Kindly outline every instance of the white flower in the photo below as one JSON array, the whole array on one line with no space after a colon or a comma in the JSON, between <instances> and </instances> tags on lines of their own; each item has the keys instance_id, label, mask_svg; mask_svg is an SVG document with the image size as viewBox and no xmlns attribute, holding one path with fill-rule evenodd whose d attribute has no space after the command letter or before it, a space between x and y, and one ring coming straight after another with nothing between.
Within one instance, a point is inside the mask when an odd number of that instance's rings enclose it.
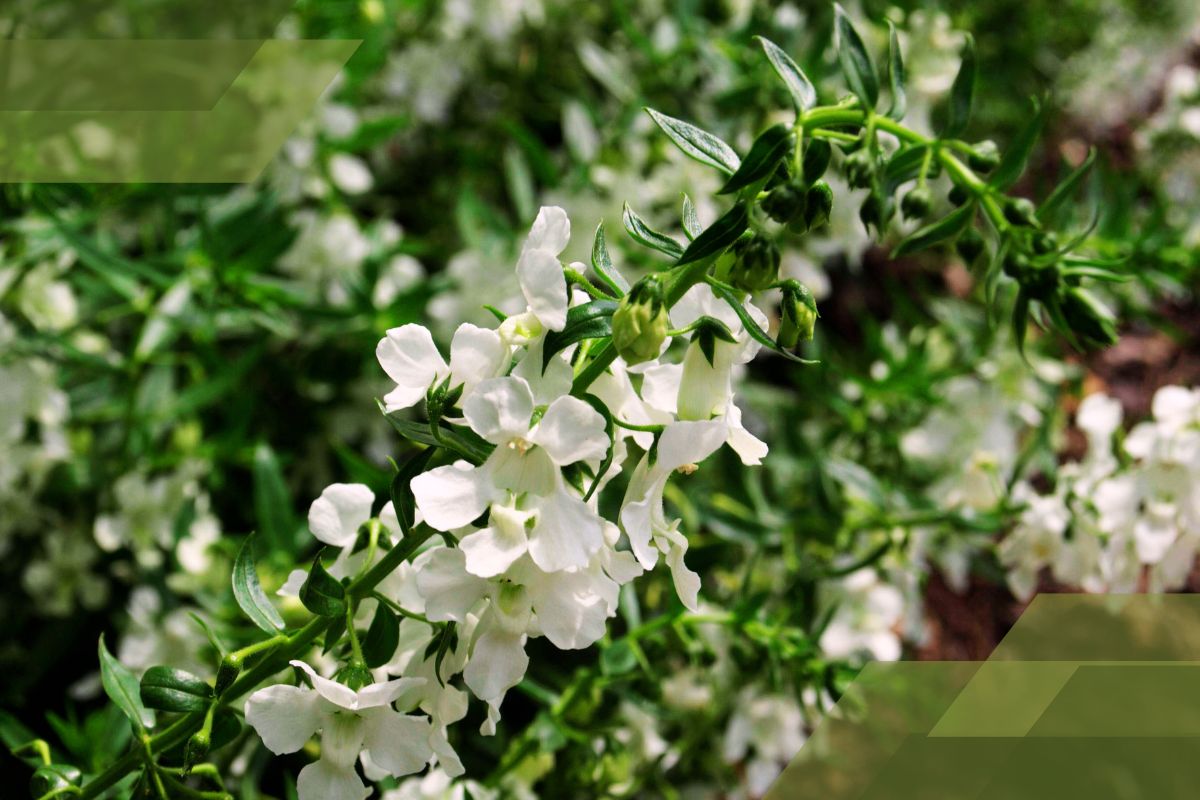
<instances>
[{"instance_id":1,"label":"white flower","mask_svg":"<svg viewBox=\"0 0 1200 800\"><path fill-rule=\"evenodd\" d=\"M317 539L326 544L343 548L354 544L360 527L371 518L371 508L374 501L374 493L364 484L344 484L338 483L328 486L311 505L308 514L309 529Z\"/></svg>"},{"instance_id":2,"label":"white flower","mask_svg":"<svg viewBox=\"0 0 1200 800\"><path fill-rule=\"evenodd\" d=\"M1060 496L1055 495L1037 496L1022 484L1014 494L1018 499L1025 497L1028 503L1013 531L1007 535L998 547L998 557L1008 570L1008 583L1014 595L1021 600L1029 600L1036 590L1038 573L1042 568L1054 565L1063 547L1063 537L1071 519L1070 513Z\"/></svg>"},{"instance_id":3,"label":"white flower","mask_svg":"<svg viewBox=\"0 0 1200 800\"><path fill-rule=\"evenodd\" d=\"M507 351L496 332L464 322L456 331L451 343L449 365L441 356L428 329L414 323L388 330L376 349L377 359L390 378L396 382L396 388L382 399L388 412L410 407L421 401L432 386L450 378L450 388L463 387L464 399L471 389L482 380L495 376L507 363Z\"/></svg>"},{"instance_id":4,"label":"white flower","mask_svg":"<svg viewBox=\"0 0 1200 800\"><path fill-rule=\"evenodd\" d=\"M559 256L569 243L570 223L565 211L558 206L547 206L540 209L518 259L516 271L521 290L527 303L527 312L509 318L501 327L501 335L508 341L519 343L538 338L547 330L559 331L565 327L569 298L567 283Z\"/></svg>"},{"instance_id":5,"label":"white flower","mask_svg":"<svg viewBox=\"0 0 1200 800\"><path fill-rule=\"evenodd\" d=\"M434 754L429 742L431 730L427 718L399 713L390 706L402 693L420 683L421 679L403 678L365 687L355 692L346 686L319 676L310 666L300 661L291 661L292 665L305 671L312 681L313 689L279 684L259 690L247 700L245 712L247 721L258 733L267 748L277 754L297 752L319 730L322 734L321 757L301 770L296 784L300 800L363 800L372 792L356 774L355 763L362 756L368 756L371 764L396 777L420 771Z\"/></svg>"},{"instance_id":6,"label":"white flower","mask_svg":"<svg viewBox=\"0 0 1200 800\"><path fill-rule=\"evenodd\" d=\"M897 587L882 581L875 569L863 568L847 576L832 591L838 602L836 611L820 637L820 647L827 656L837 659L846 659L865 654L878 661L897 661L901 655L901 643L896 631L904 615L904 595Z\"/></svg>"},{"instance_id":7,"label":"white flower","mask_svg":"<svg viewBox=\"0 0 1200 800\"><path fill-rule=\"evenodd\" d=\"M525 551L545 571L584 567L603 542L600 519L564 481L560 468L577 462L603 459L609 444L602 416L586 402L567 396L556 399L535 423L533 393L523 378L505 377L482 382L464 404L463 413L473 431L497 447L485 463L477 468L461 461L414 477L411 486L418 508L429 525L445 532L465 526L481 515L489 505L501 504L492 525L463 541L474 573L484 576L500 574Z\"/></svg>"}]
</instances>

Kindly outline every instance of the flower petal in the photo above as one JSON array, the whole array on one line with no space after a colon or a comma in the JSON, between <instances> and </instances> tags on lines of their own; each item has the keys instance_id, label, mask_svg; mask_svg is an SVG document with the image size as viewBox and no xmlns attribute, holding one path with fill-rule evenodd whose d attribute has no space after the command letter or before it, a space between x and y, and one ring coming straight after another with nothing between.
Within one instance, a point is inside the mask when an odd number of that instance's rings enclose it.
<instances>
[{"instance_id":1,"label":"flower petal","mask_svg":"<svg viewBox=\"0 0 1200 800\"><path fill-rule=\"evenodd\" d=\"M364 746L373 763L397 777L421 771L433 754L429 741L431 728L427 718L400 714L389 709L379 709L367 716Z\"/></svg>"},{"instance_id":2,"label":"flower petal","mask_svg":"<svg viewBox=\"0 0 1200 800\"><path fill-rule=\"evenodd\" d=\"M345 685L321 676L307 663L297 660L293 660L289 662L291 666L298 668L307 673L317 693L326 700L335 705L345 709L354 710L357 706L357 696L355 692Z\"/></svg>"},{"instance_id":3,"label":"flower petal","mask_svg":"<svg viewBox=\"0 0 1200 800\"><path fill-rule=\"evenodd\" d=\"M556 492L545 498L539 498L537 503L538 517L529 536L529 552L534 562L540 569L549 572L586 566L591 557L603 544L603 530L598 516L587 504L561 485Z\"/></svg>"},{"instance_id":4,"label":"flower petal","mask_svg":"<svg viewBox=\"0 0 1200 800\"><path fill-rule=\"evenodd\" d=\"M505 377L491 379L481 382L463 404L463 413L473 431L494 444L503 445L517 438L525 438L528 433L534 405L533 395L527 383L520 378Z\"/></svg>"},{"instance_id":5,"label":"flower petal","mask_svg":"<svg viewBox=\"0 0 1200 800\"><path fill-rule=\"evenodd\" d=\"M507 632L501 629L494 628L484 632L475 642L471 657L463 673L466 684L476 696L488 703L498 702L509 689L517 685L523 678L528 667L529 659L524 650L525 635Z\"/></svg>"},{"instance_id":6,"label":"flower petal","mask_svg":"<svg viewBox=\"0 0 1200 800\"><path fill-rule=\"evenodd\" d=\"M320 698L317 693L304 688L280 684L256 691L246 700L245 711L246 721L254 728L267 748L277 755L296 752L301 749L321 726Z\"/></svg>"},{"instance_id":7,"label":"flower petal","mask_svg":"<svg viewBox=\"0 0 1200 800\"><path fill-rule=\"evenodd\" d=\"M658 453L655 469L669 472L685 465L701 462L720 447L726 437L725 424L720 421L684 421L669 425L660 438Z\"/></svg>"},{"instance_id":8,"label":"flower petal","mask_svg":"<svg viewBox=\"0 0 1200 800\"><path fill-rule=\"evenodd\" d=\"M523 253L532 250L547 250L556 255L562 252L568 244L570 235L570 223L568 215L560 206L543 206L539 210L526 241L523 246Z\"/></svg>"},{"instance_id":9,"label":"flower petal","mask_svg":"<svg viewBox=\"0 0 1200 800\"><path fill-rule=\"evenodd\" d=\"M371 789L364 785L353 768L342 768L322 758L305 766L298 775L296 787L299 800L365 800L371 793Z\"/></svg>"},{"instance_id":10,"label":"flower petal","mask_svg":"<svg viewBox=\"0 0 1200 800\"><path fill-rule=\"evenodd\" d=\"M479 577L490 578L504 573L528 548L526 523L534 514L506 506L494 505L491 511L489 527L468 535L460 541L459 546L465 556L465 567L468 572Z\"/></svg>"},{"instance_id":11,"label":"flower petal","mask_svg":"<svg viewBox=\"0 0 1200 800\"><path fill-rule=\"evenodd\" d=\"M465 461L460 460L452 464L436 468L413 478L410 484L417 506L426 523L437 530L448 531L465 526L481 515L490 501L491 489L481 471Z\"/></svg>"},{"instance_id":12,"label":"flower petal","mask_svg":"<svg viewBox=\"0 0 1200 800\"><path fill-rule=\"evenodd\" d=\"M429 330L415 323L387 330L385 337L378 343L376 351L377 359L384 370L397 385L396 389L385 397L385 405L389 411L411 406L422 398L431 384L448 374L449 368L437 349Z\"/></svg>"},{"instance_id":13,"label":"flower petal","mask_svg":"<svg viewBox=\"0 0 1200 800\"><path fill-rule=\"evenodd\" d=\"M560 331L565 327L569 298L563 267L555 254L547 250L537 249L522 254L517 264L517 274L523 294L531 310L541 323L549 330Z\"/></svg>"},{"instance_id":14,"label":"flower petal","mask_svg":"<svg viewBox=\"0 0 1200 800\"><path fill-rule=\"evenodd\" d=\"M463 385L468 392L481 381L495 376L500 370L507 355L507 349L502 343L498 331L482 328L465 322L456 330L451 345L450 370L453 385Z\"/></svg>"},{"instance_id":15,"label":"flower petal","mask_svg":"<svg viewBox=\"0 0 1200 800\"><path fill-rule=\"evenodd\" d=\"M557 466L564 466L580 461L602 460L606 455L610 442L605 430L605 419L588 403L575 397L560 397L550 404L543 417L530 436L531 440L545 449Z\"/></svg>"},{"instance_id":16,"label":"flower petal","mask_svg":"<svg viewBox=\"0 0 1200 800\"><path fill-rule=\"evenodd\" d=\"M359 527L371 517L371 507L374 501L374 493L364 484L348 484L336 483L327 487L311 505L308 514L309 527L314 536L324 543L338 547L345 547L354 543Z\"/></svg>"},{"instance_id":17,"label":"flower petal","mask_svg":"<svg viewBox=\"0 0 1200 800\"><path fill-rule=\"evenodd\" d=\"M465 621L467 615L489 589L489 582L468 573L465 568L465 556L459 548L441 548L432 552L426 566L417 573L418 588L425 600L427 617L433 621Z\"/></svg>"},{"instance_id":18,"label":"flower petal","mask_svg":"<svg viewBox=\"0 0 1200 800\"><path fill-rule=\"evenodd\" d=\"M398 678L382 683L372 684L361 689L357 692L356 707L361 710L390 705L402 694L412 689L421 688L426 682L425 678Z\"/></svg>"}]
</instances>

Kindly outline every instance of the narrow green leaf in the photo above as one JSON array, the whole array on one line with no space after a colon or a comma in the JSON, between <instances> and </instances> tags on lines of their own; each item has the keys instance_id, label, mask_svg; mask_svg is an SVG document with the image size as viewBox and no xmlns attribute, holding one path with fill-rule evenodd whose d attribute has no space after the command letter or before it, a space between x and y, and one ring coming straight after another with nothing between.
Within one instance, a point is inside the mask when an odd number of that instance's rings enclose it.
<instances>
[{"instance_id":1,"label":"narrow green leaf","mask_svg":"<svg viewBox=\"0 0 1200 800\"><path fill-rule=\"evenodd\" d=\"M817 104L817 91L803 71L785 51L766 38L758 36L756 37L775 71L783 81L791 95L799 111L807 111Z\"/></svg>"},{"instance_id":2,"label":"narrow green leaf","mask_svg":"<svg viewBox=\"0 0 1200 800\"><path fill-rule=\"evenodd\" d=\"M1029 298L1022 289L1016 296L1013 308L1012 323L1014 338L1018 352L1024 360L1026 356L1024 348L1027 332L1029 305Z\"/></svg>"},{"instance_id":3,"label":"narrow green leaf","mask_svg":"<svg viewBox=\"0 0 1200 800\"><path fill-rule=\"evenodd\" d=\"M253 467L253 497L258 531L266 541L269 552L276 553L293 554L295 546L295 534L298 524L292 510L291 499L280 466L273 450L265 443L260 443L255 449Z\"/></svg>"},{"instance_id":4,"label":"narrow green leaf","mask_svg":"<svg viewBox=\"0 0 1200 800\"><path fill-rule=\"evenodd\" d=\"M285 625L281 616L266 596L261 586L257 572L254 554L254 546L255 534L251 534L243 542L234 563L232 577L233 593L238 606L255 625L265 632L272 634L284 629Z\"/></svg>"},{"instance_id":5,"label":"narrow green leaf","mask_svg":"<svg viewBox=\"0 0 1200 800\"><path fill-rule=\"evenodd\" d=\"M186 671L166 666L152 666L145 672L140 683L140 698L147 707L160 710L179 713L206 709L214 696L213 687L200 678Z\"/></svg>"},{"instance_id":6,"label":"narrow green leaf","mask_svg":"<svg viewBox=\"0 0 1200 800\"><path fill-rule=\"evenodd\" d=\"M345 613L345 594L343 585L325 570L321 562L320 554L318 554L299 594L300 600L309 611L319 616L337 618Z\"/></svg>"},{"instance_id":7,"label":"narrow green leaf","mask_svg":"<svg viewBox=\"0 0 1200 800\"><path fill-rule=\"evenodd\" d=\"M409 536L415 523L415 499L410 488L411 479L423 472L436 451L432 446L412 456L394 475L390 487L390 494L403 537Z\"/></svg>"},{"instance_id":8,"label":"narrow green leaf","mask_svg":"<svg viewBox=\"0 0 1200 800\"><path fill-rule=\"evenodd\" d=\"M606 404L593 394L586 394L581 398L594 408L605 420L605 430L610 442L606 455L595 474L595 479L584 496L584 502L589 500L599 486L600 480L611 466L614 458L615 434L615 423L611 413Z\"/></svg>"},{"instance_id":9,"label":"narrow green leaf","mask_svg":"<svg viewBox=\"0 0 1200 800\"><path fill-rule=\"evenodd\" d=\"M851 90L860 100L865 110L874 109L878 101L879 88L877 71L865 44L840 4L835 3L835 39L839 63Z\"/></svg>"},{"instance_id":10,"label":"narrow green leaf","mask_svg":"<svg viewBox=\"0 0 1200 800\"><path fill-rule=\"evenodd\" d=\"M907 110L906 75L902 54L895 25L889 19L889 45L888 74L891 103L887 116L897 121L902 120Z\"/></svg>"},{"instance_id":11,"label":"narrow green leaf","mask_svg":"<svg viewBox=\"0 0 1200 800\"><path fill-rule=\"evenodd\" d=\"M154 713L145 707L141 699L139 683L136 677L109 652L101 635L99 639L98 650L102 685L107 695L132 723L139 732L154 726Z\"/></svg>"},{"instance_id":12,"label":"narrow green leaf","mask_svg":"<svg viewBox=\"0 0 1200 800\"><path fill-rule=\"evenodd\" d=\"M690 263L719 254L735 242L746 229L748 224L748 213L744 204L738 203L725 214L697 236L679 258L677 265Z\"/></svg>"},{"instance_id":13,"label":"narrow green leaf","mask_svg":"<svg viewBox=\"0 0 1200 800\"><path fill-rule=\"evenodd\" d=\"M950 92L946 126L942 133L942 138L958 138L967 127L973 106L977 69L977 63L974 40L971 35L967 34L961 57L961 64Z\"/></svg>"},{"instance_id":14,"label":"narrow green leaf","mask_svg":"<svg viewBox=\"0 0 1200 800\"><path fill-rule=\"evenodd\" d=\"M928 146L920 144L916 144L903 147L896 151L886 163L883 173L884 182L883 189L886 194L893 194L900 185L918 177ZM935 177L938 163L934 158L930 164L929 177Z\"/></svg>"},{"instance_id":15,"label":"narrow green leaf","mask_svg":"<svg viewBox=\"0 0 1200 800\"><path fill-rule=\"evenodd\" d=\"M1014 184L1022 174L1044 123L1047 111L1047 103L1036 103L1034 113L1004 154L1000 163L993 172L988 181L990 185L999 189L1006 189Z\"/></svg>"},{"instance_id":16,"label":"narrow green leaf","mask_svg":"<svg viewBox=\"0 0 1200 800\"><path fill-rule=\"evenodd\" d=\"M735 312L749 336L761 345L794 362L811 365L819 362L802 358L782 347L765 331L758 324L747 310L735 291L729 286L713 279L707 280L715 294L729 305Z\"/></svg>"},{"instance_id":17,"label":"narrow green leaf","mask_svg":"<svg viewBox=\"0 0 1200 800\"><path fill-rule=\"evenodd\" d=\"M794 140L789 127L780 123L770 127L758 136L752 145L750 150L738 169L717 193L722 194L732 193L769 177L789 151Z\"/></svg>"},{"instance_id":18,"label":"narrow green leaf","mask_svg":"<svg viewBox=\"0 0 1200 800\"><path fill-rule=\"evenodd\" d=\"M573 344L588 339L597 339L610 336L612 332L612 316L618 306L616 302L608 300L595 300L570 308L563 331L548 331L543 343L543 369L555 355Z\"/></svg>"},{"instance_id":19,"label":"narrow green leaf","mask_svg":"<svg viewBox=\"0 0 1200 800\"><path fill-rule=\"evenodd\" d=\"M695 239L702 231L703 227L699 220L696 208L690 197L685 193L683 197L682 212L681 218L684 231L690 241Z\"/></svg>"},{"instance_id":20,"label":"narrow green leaf","mask_svg":"<svg viewBox=\"0 0 1200 800\"><path fill-rule=\"evenodd\" d=\"M399 618L384 603L380 602L361 645L364 661L367 667L373 669L379 668L390 661L396 650L399 642Z\"/></svg>"},{"instance_id":21,"label":"narrow green leaf","mask_svg":"<svg viewBox=\"0 0 1200 800\"><path fill-rule=\"evenodd\" d=\"M1093 167L1097 152L1093 146L1084 161L1077 167L1059 184L1055 188L1037 210L1036 215L1039 220L1044 221L1052 218L1056 213L1070 198L1079 185Z\"/></svg>"},{"instance_id":22,"label":"narrow green leaf","mask_svg":"<svg viewBox=\"0 0 1200 800\"><path fill-rule=\"evenodd\" d=\"M629 290L630 286L628 282L615 267L608 252L603 226L603 221L597 225L591 253L591 265L599 280L619 296L624 296Z\"/></svg>"},{"instance_id":23,"label":"narrow green leaf","mask_svg":"<svg viewBox=\"0 0 1200 800\"><path fill-rule=\"evenodd\" d=\"M974 203L967 203L945 217L917 230L901 241L891 253L891 258L897 258L926 249L957 235L971 222L975 211Z\"/></svg>"},{"instance_id":24,"label":"narrow green leaf","mask_svg":"<svg viewBox=\"0 0 1200 800\"><path fill-rule=\"evenodd\" d=\"M487 459L494 447L470 430L461 426L454 426L443 423L439 425L439 438L435 439L430 430L428 423L404 418L402 412L384 413L385 417L395 430L410 441L427 446L444 446L477 466Z\"/></svg>"},{"instance_id":25,"label":"narrow green leaf","mask_svg":"<svg viewBox=\"0 0 1200 800\"><path fill-rule=\"evenodd\" d=\"M683 247L675 239L652 228L625 202L623 210L623 221L625 229L633 239L642 245L663 253L674 259L683 253Z\"/></svg>"},{"instance_id":26,"label":"narrow green leaf","mask_svg":"<svg viewBox=\"0 0 1200 800\"><path fill-rule=\"evenodd\" d=\"M647 107L646 110L655 122L683 153L700 162L729 174L735 173L740 164L740 159L732 148L718 137L688 123L658 112Z\"/></svg>"}]
</instances>

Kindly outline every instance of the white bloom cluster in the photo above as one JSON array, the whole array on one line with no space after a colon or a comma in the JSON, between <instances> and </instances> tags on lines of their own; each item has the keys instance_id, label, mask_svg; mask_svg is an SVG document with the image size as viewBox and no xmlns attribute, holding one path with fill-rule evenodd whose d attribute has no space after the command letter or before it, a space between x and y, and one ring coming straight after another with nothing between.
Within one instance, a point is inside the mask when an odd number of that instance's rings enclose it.
<instances>
[{"instance_id":1,"label":"white bloom cluster","mask_svg":"<svg viewBox=\"0 0 1200 800\"><path fill-rule=\"evenodd\" d=\"M1014 493L1027 504L1015 528L999 545L999 557L1008 570L1008 583L1016 596L1028 599L1036 589L1040 571L1048 568L1056 581L1092 592L1132 592L1144 586L1152 591L1170 591L1183 587L1193 567L1200 544L1200 426L1200 390L1168 385L1155 394L1152 405L1153 418L1136 424L1118 445L1113 439L1122 425L1122 408L1117 400L1098 393L1083 399L1075 423L1087 435L1088 451L1083 460L1061 466L1053 493L1040 494L1027 484L1019 484Z\"/></svg>"},{"instance_id":2,"label":"white bloom cluster","mask_svg":"<svg viewBox=\"0 0 1200 800\"><path fill-rule=\"evenodd\" d=\"M543 207L520 254L516 270L527 308L491 330L465 322L454 334L447 361L426 328L411 324L390 330L377 348L378 360L396 386L382 399L389 413L417 405L435 390L449 398L442 418L494 446L481 465L460 460L428 470L410 481L418 520L444 534L378 588L406 611L399 648L383 671L405 679L354 692L320 679L315 694L280 685L252 695L246 716L274 752L294 752L320 727L330 756L301 773L301 799L365 797L352 765L360 750L371 767L399 777L435 760L450 777L463 771L445 736L446 727L466 715L468 697L451 682L460 673L467 690L489 706L483 733L494 733L504 695L522 680L530 662L524 648L530 637L544 637L561 650L587 648L603 636L608 618L616 614L619 588L664 560L683 605L696 609L701 579L684 563L689 541L666 512L662 495L673 472L687 473L727 442L746 464L758 464L768 448L744 429L733 396L733 370L758 352L735 312L702 283L688 291L670 312L672 326L681 329L705 314L726 323L736 342L716 341L711 360L692 342L677 363L660 358L629 368L619 359L589 387L593 403L572 395L574 346L557 353L547 349L547 335L565 328L569 307L588 298L571 296L559 256L569 243L570 223L562 208ZM362 567L366 551L351 555L360 527L370 521L374 497L366 486L334 484L313 504L308 521L317 539L344 550L330 572L339 577ZM407 754L379 758L372 714L392 714L391 703L430 715L405 724ZM600 497L628 460L635 464L615 520L600 515ZM429 645L453 622L458 640L437 657ZM390 503L379 513L378 524L398 535L396 514ZM609 426L599 404L614 418L633 427ZM765 324L763 312L748 304L745 311ZM298 572L285 588L295 590L304 577ZM304 726L294 722L303 707Z\"/></svg>"}]
</instances>

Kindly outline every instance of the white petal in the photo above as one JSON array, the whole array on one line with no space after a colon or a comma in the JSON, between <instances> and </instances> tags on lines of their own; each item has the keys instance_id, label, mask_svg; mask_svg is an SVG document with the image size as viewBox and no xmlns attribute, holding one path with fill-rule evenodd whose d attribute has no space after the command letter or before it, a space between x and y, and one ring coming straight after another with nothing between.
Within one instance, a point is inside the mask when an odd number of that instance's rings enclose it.
<instances>
[{"instance_id":1,"label":"white petal","mask_svg":"<svg viewBox=\"0 0 1200 800\"><path fill-rule=\"evenodd\" d=\"M603 530L597 514L585 503L564 487L538 502L538 517L529 536L529 553L538 567L547 572L586 566L591 557L603 544Z\"/></svg>"},{"instance_id":2,"label":"white petal","mask_svg":"<svg viewBox=\"0 0 1200 800\"><path fill-rule=\"evenodd\" d=\"M307 571L302 569L298 569L290 572L285 582L276 592L276 596L289 597L298 597L300 590L307 579L308 575Z\"/></svg>"},{"instance_id":3,"label":"white petal","mask_svg":"<svg viewBox=\"0 0 1200 800\"><path fill-rule=\"evenodd\" d=\"M496 331L479 327L465 322L456 330L451 345L450 371L452 376L452 383L456 385L462 384L469 390L483 380L493 377L500 371L507 356L507 350L502 343L499 335Z\"/></svg>"},{"instance_id":4,"label":"white petal","mask_svg":"<svg viewBox=\"0 0 1200 800\"><path fill-rule=\"evenodd\" d=\"M481 382L465 402L463 408L464 415L473 431L494 444L502 445L516 438L527 437L534 404L533 395L527 383L520 378L504 377L491 379Z\"/></svg>"},{"instance_id":5,"label":"white petal","mask_svg":"<svg viewBox=\"0 0 1200 800\"><path fill-rule=\"evenodd\" d=\"M575 397L566 396L556 399L549 407L529 438L546 450L557 465L564 466L580 461L602 460L606 454L610 443L606 433L604 418L588 403Z\"/></svg>"},{"instance_id":6,"label":"white petal","mask_svg":"<svg viewBox=\"0 0 1200 800\"><path fill-rule=\"evenodd\" d=\"M428 330L422 326L413 323L387 330L385 337L378 343L376 353L378 361L388 375L397 385L396 389L384 398L389 411L411 406L421 399L431 384L448 374L449 368L437 349Z\"/></svg>"},{"instance_id":7,"label":"white petal","mask_svg":"<svg viewBox=\"0 0 1200 800\"><path fill-rule=\"evenodd\" d=\"M605 634L608 605L604 602L602 582L612 584L605 579L583 571L575 572L559 572L544 576L538 583L532 601L541 630L554 645L561 649L583 649L598 641Z\"/></svg>"},{"instance_id":8,"label":"white petal","mask_svg":"<svg viewBox=\"0 0 1200 800\"><path fill-rule=\"evenodd\" d=\"M728 425L727 443L737 454L744 465L751 466L759 465L768 453L768 446L752 434L741 424L741 411L732 401L728 406L725 419Z\"/></svg>"},{"instance_id":9,"label":"white petal","mask_svg":"<svg viewBox=\"0 0 1200 800\"><path fill-rule=\"evenodd\" d=\"M427 718L400 714L389 709L381 709L367 717L364 746L374 763L392 775L397 777L421 771L433 754L429 741L431 730Z\"/></svg>"},{"instance_id":10,"label":"white petal","mask_svg":"<svg viewBox=\"0 0 1200 800\"><path fill-rule=\"evenodd\" d=\"M309 529L318 540L337 547L345 547L354 543L359 527L371 517L371 507L375 499L372 492L366 485L335 483L326 488L310 506L308 517Z\"/></svg>"},{"instance_id":11,"label":"white petal","mask_svg":"<svg viewBox=\"0 0 1200 800\"><path fill-rule=\"evenodd\" d=\"M489 527L466 536L458 544L465 556L465 568L470 574L487 578L503 574L528 548L526 524L533 514L506 506L492 505Z\"/></svg>"},{"instance_id":12,"label":"white petal","mask_svg":"<svg viewBox=\"0 0 1200 800\"><path fill-rule=\"evenodd\" d=\"M408 691L423 686L427 681L423 678L399 678L382 683L372 684L361 689L357 692L356 705L357 709L366 709L390 705L402 694Z\"/></svg>"},{"instance_id":13,"label":"white petal","mask_svg":"<svg viewBox=\"0 0 1200 800\"><path fill-rule=\"evenodd\" d=\"M684 421L669 425L660 438L655 469L670 472L682 466L701 462L720 447L726 436L725 425L719 421Z\"/></svg>"},{"instance_id":14,"label":"white petal","mask_svg":"<svg viewBox=\"0 0 1200 800\"><path fill-rule=\"evenodd\" d=\"M417 507L428 525L440 531L448 531L465 526L482 514L491 498L491 488L482 472L465 461L460 460L451 465L442 466L417 476L410 483Z\"/></svg>"},{"instance_id":15,"label":"white petal","mask_svg":"<svg viewBox=\"0 0 1200 800\"><path fill-rule=\"evenodd\" d=\"M685 564L684 559L686 548L674 545L666 555L666 561L671 573L676 592L683 605L690 611L695 612L699 609L698 596L701 585L700 577Z\"/></svg>"},{"instance_id":16,"label":"white petal","mask_svg":"<svg viewBox=\"0 0 1200 800\"><path fill-rule=\"evenodd\" d=\"M1120 425L1122 417L1122 407L1120 402L1102 393L1097 393L1088 396L1081 402L1076 415L1076 423L1079 428L1084 431L1094 440L1106 439L1112 435Z\"/></svg>"},{"instance_id":17,"label":"white petal","mask_svg":"<svg viewBox=\"0 0 1200 800\"><path fill-rule=\"evenodd\" d=\"M252 694L246 702L245 709L246 720L258 733L266 747L277 755L296 752L305 745L321 725L320 699L316 692L303 688L281 684L264 688Z\"/></svg>"},{"instance_id":18,"label":"white petal","mask_svg":"<svg viewBox=\"0 0 1200 800\"><path fill-rule=\"evenodd\" d=\"M1188 423L1195 412L1197 405L1197 396L1193 391L1181 386L1166 386L1159 389L1155 394L1152 401L1152 412L1155 419L1160 424L1164 423L1171 427L1180 427Z\"/></svg>"},{"instance_id":19,"label":"white petal","mask_svg":"<svg viewBox=\"0 0 1200 800\"><path fill-rule=\"evenodd\" d=\"M509 689L517 685L523 678L528 667L529 660L524 650L525 635L494 628L484 632L475 642L471 657L463 673L464 681L475 695L486 702L499 701Z\"/></svg>"},{"instance_id":20,"label":"white petal","mask_svg":"<svg viewBox=\"0 0 1200 800\"><path fill-rule=\"evenodd\" d=\"M357 705L357 694L347 686L320 676L311 666L300 660L291 660L290 665L300 669L308 675L317 693L326 700L342 708L353 710Z\"/></svg>"},{"instance_id":21,"label":"white petal","mask_svg":"<svg viewBox=\"0 0 1200 800\"><path fill-rule=\"evenodd\" d=\"M296 787L299 800L365 800L371 793L371 789L364 785L353 768L342 768L330 763L325 759L319 759L300 770Z\"/></svg>"},{"instance_id":22,"label":"white petal","mask_svg":"<svg viewBox=\"0 0 1200 800\"><path fill-rule=\"evenodd\" d=\"M455 778L465 774L465 769L455 750L451 745L445 733L441 730L435 728L430 737L430 744L443 773L449 778Z\"/></svg>"},{"instance_id":23,"label":"white petal","mask_svg":"<svg viewBox=\"0 0 1200 800\"><path fill-rule=\"evenodd\" d=\"M548 405L556 399L569 393L574 377L573 368L569 362L567 355L570 349L552 357L548 364L543 364L544 341L540 339L530 345L510 374L514 377L519 377L525 380L531 388L535 405Z\"/></svg>"},{"instance_id":24,"label":"white petal","mask_svg":"<svg viewBox=\"0 0 1200 800\"><path fill-rule=\"evenodd\" d=\"M707 420L714 415L724 414L732 392L731 371L737 345L719 341L714 344L713 359L710 363L698 344L692 342L685 353L677 405L679 418L690 420Z\"/></svg>"},{"instance_id":25,"label":"white petal","mask_svg":"<svg viewBox=\"0 0 1200 800\"><path fill-rule=\"evenodd\" d=\"M465 570L465 555L457 548L440 548L432 553L426 565L417 574L418 589L425 599L427 617L434 621L465 621L468 614L484 595L488 588L487 581L471 575Z\"/></svg>"},{"instance_id":26,"label":"white petal","mask_svg":"<svg viewBox=\"0 0 1200 800\"><path fill-rule=\"evenodd\" d=\"M674 364L657 364L643 371L643 379L641 395L645 402L656 410L672 415L676 413L679 388L683 370L682 365Z\"/></svg>"},{"instance_id":27,"label":"white petal","mask_svg":"<svg viewBox=\"0 0 1200 800\"><path fill-rule=\"evenodd\" d=\"M523 294L532 312L548 330L561 331L565 326L569 300L566 281L562 266L555 254L547 250L538 249L525 252L517 264L517 274Z\"/></svg>"},{"instance_id":28,"label":"white petal","mask_svg":"<svg viewBox=\"0 0 1200 800\"><path fill-rule=\"evenodd\" d=\"M570 222L565 210L557 206L543 206L539 210L526 241L523 246L523 252L538 249L549 251L557 255L565 249L569 241L570 233Z\"/></svg>"}]
</instances>

